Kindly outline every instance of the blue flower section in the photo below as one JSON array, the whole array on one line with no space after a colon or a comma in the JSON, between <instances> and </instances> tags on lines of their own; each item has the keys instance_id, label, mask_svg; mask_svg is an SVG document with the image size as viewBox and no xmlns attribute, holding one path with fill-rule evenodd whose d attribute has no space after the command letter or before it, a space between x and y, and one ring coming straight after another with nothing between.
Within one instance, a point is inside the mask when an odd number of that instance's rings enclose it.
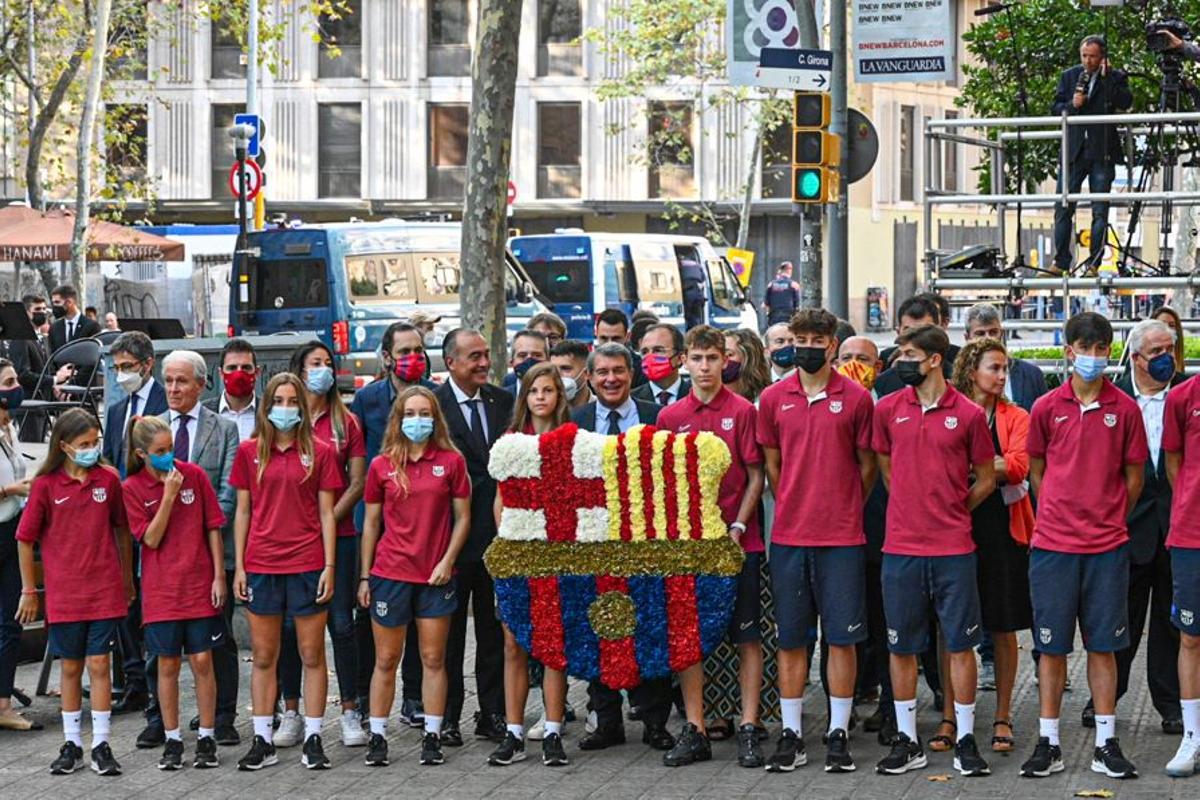
<instances>
[{"instance_id":1,"label":"blue flower section","mask_svg":"<svg viewBox=\"0 0 1200 800\"><path fill-rule=\"evenodd\" d=\"M712 575L697 575L695 580L698 617L702 651L706 656L721 642L726 633L735 605L738 578Z\"/></svg>"},{"instance_id":2,"label":"blue flower section","mask_svg":"<svg viewBox=\"0 0 1200 800\"><path fill-rule=\"evenodd\" d=\"M635 653L642 680L670 675L668 646L665 584L662 576L635 576L628 579L628 592L636 607L636 626L634 638Z\"/></svg>"},{"instance_id":3,"label":"blue flower section","mask_svg":"<svg viewBox=\"0 0 1200 800\"><path fill-rule=\"evenodd\" d=\"M527 578L503 578L495 581L495 588L501 619L508 627L521 647L528 652L532 647L532 625L530 617L530 596Z\"/></svg>"},{"instance_id":4,"label":"blue flower section","mask_svg":"<svg viewBox=\"0 0 1200 800\"><path fill-rule=\"evenodd\" d=\"M598 680L600 676L600 662L599 641L589 622L588 609L597 596L595 580L593 576L560 575L558 579L559 594L566 653L569 674L589 680Z\"/></svg>"}]
</instances>

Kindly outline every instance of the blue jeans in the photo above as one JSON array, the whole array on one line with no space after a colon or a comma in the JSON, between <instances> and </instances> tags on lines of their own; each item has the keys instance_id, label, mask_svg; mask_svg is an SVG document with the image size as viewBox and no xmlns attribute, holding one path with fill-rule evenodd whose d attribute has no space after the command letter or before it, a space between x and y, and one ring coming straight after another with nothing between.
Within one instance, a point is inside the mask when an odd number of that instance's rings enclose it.
<instances>
[{"instance_id":1,"label":"blue jeans","mask_svg":"<svg viewBox=\"0 0 1200 800\"><path fill-rule=\"evenodd\" d=\"M1071 164L1069 180L1069 192L1076 193L1081 190L1084 179L1088 180L1089 191L1095 193L1105 193L1110 190L1115 176L1115 166L1110 163L1079 158ZM1054 233L1055 247L1054 264L1061 269L1068 270L1073 264L1071 253L1071 243L1074 237L1074 226L1073 221L1076 204L1071 202L1064 207L1060 202L1055 204L1055 222ZM1091 256L1096 259L1103 252L1107 239L1108 202L1096 202L1091 205ZM1062 176L1060 173L1057 184L1057 191L1062 192Z\"/></svg>"}]
</instances>

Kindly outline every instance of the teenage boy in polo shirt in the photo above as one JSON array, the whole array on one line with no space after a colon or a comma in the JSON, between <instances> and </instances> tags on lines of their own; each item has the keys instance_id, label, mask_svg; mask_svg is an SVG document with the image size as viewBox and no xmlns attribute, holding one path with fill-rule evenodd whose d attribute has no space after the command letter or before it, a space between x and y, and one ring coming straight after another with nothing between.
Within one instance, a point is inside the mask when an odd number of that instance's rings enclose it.
<instances>
[{"instance_id":1,"label":"teenage boy in polo shirt","mask_svg":"<svg viewBox=\"0 0 1200 800\"><path fill-rule=\"evenodd\" d=\"M764 548L759 520L760 504L764 481L762 455L755 440L756 412L752 404L723 386L721 377L726 361L724 332L702 324L690 330L684 343L691 384L691 392L662 410L655 426L681 434L709 431L726 443L733 459L719 489L718 502L731 536L741 544L745 552L729 634L738 651L743 718L738 731L738 762L745 767L762 767L763 761L756 730L759 719L759 700L763 669L759 573ZM662 757L665 766L680 766L712 758L704 722L704 664L698 663L678 674L688 720L673 748Z\"/></svg>"},{"instance_id":2,"label":"teenage boy in polo shirt","mask_svg":"<svg viewBox=\"0 0 1200 800\"><path fill-rule=\"evenodd\" d=\"M1045 777L1064 768L1059 740L1059 719L1066 672L1066 656L1072 651L1077 617L1088 656L1088 681L1095 708L1095 748L1091 769L1114 778L1137 777L1136 767L1123 756L1114 730L1117 680L1116 652L1129 646L1127 615L1129 556L1127 517L1141 493L1149 450L1138 403L1103 378L1114 334L1108 319L1088 311L1069 319L1065 326L1066 356L1073 364L1073 376L1058 389L1039 398L1033 407L1028 442L1031 487L1039 502L1030 555L1030 587L1034 619L1034 644L1039 653L1040 735L1032 757L1021 767L1023 777Z\"/></svg>"},{"instance_id":3,"label":"teenage boy in polo shirt","mask_svg":"<svg viewBox=\"0 0 1200 800\"><path fill-rule=\"evenodd\" d=\"M801 724L803 695L808 676L808 648L815 639L816 623L820 616L829 652L828 675L830 702L826 772L854 771L847 740L856 673L856 645L867 638L865 599L865 558L862 519L864 500L875 480L875 458L870 451L872 400L865 390L830 368L837 349L837 317L822 309L799 310L790 322L789 335L795 341L794 362L799 369L767 388L760 400L757 441L764 447L767 473L776 498L769 563L778 631L778 666L783 728L776 751L767 764L768 771L787 772L806 763Z\"/></svg>"},{"instance_id":4,"label":"teenage boy in polo shirt","mask_svg":"<svg viewBox=\"0 0 1200 800\"><path fill-rule=\"evenodd\" d=\"M900 335L893 369L906 388L882 398L875 410L872 441L881 474L890 493L883 550L882 586L890 656L890 669L898 729L890 754L877 764L877 773L897 775L928 764L916 728L917 656L930 645L929 607L932 603L945 642L954 692L957 740L953 764L965 777L990 774L973 735L977 673L974 649L982 635L971 513L995 489L994 448L983 410L946 383L942 367L950 344L946 333L935 325L924 325Z\"/></svg>"}]
</instances>

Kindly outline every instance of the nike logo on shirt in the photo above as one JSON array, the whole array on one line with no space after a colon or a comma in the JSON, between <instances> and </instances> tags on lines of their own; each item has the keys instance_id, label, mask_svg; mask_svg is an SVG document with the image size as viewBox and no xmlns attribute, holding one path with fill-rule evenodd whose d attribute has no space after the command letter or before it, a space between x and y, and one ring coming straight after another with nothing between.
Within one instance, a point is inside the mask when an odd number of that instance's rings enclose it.
<instances>
[{"instance_id":1,"label":"nike logo on shirt","mask_svg":"<svg viewBox=\"0 0 1200 800\"><path fill-rule=\"evenodd\" d=\"M689 424L684 424L679 426L678 429L679 432L683 432L689 430L691 426L690 422Z\"/></svg>"},{"instance_id":2,"label":"nike logo on shirt","mask_svg":"<svg viewBox=\"0 0 1200 800\"><path fill-rule=\"evenodd\" d=\"M787 411L795 407L795 404L781 404L780 409L782 411Z\"/></svg>"},{"instance_id":3,"label":"nike logo on shirt","mask_svg":"<svg viewBox=\"0 0 1200 800\"><path fill-rule=\"evenodd\" d=\"M144 506L146 507L150 507L157 504L159 500L150 500L148 501L144 501Z\"/></svg>"},{"instance_id":4,"label":"nike logo on shirt","mask_svg":"<svg viewBox=\"0 0 1200 800\"><path fill-rule=\"evenodd\" d=\"M898 424L908 421L910 418L909 416L906 416L902 417L898 417L895 419L895 423Z\"/></svg>"},{"instance_id":5,"label":"nike logo on shirt","mask_svg":"<svg viewBox=\"0 0 1200 800\"><path fill-rule=\"evenodd\" d=\"M1054 419L1055 424L1060 424L1065 421L1069 419L1069 415L1062 416L1056 416Z\"/></svg>"},{"instance_id":6,"label":"nike logo on shirt","mask_svg":"<svg viewBox=\"0 0 1200 800\"><path fill-rule=\"evenodd\" d=\"M68 497L58 498L54 500L55 505L59 505L65 502L70 499L69 496Z\"/></svg>"}]
</instances>

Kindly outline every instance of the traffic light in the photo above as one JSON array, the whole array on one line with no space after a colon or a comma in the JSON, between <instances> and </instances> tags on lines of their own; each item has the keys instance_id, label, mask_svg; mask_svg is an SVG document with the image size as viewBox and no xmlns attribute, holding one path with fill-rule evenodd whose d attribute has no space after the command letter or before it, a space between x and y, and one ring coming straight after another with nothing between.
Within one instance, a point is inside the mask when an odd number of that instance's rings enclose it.
<instances>
[{"instance_id":1,"label":"traffic light","mask_svg":"<svg viewBox=\"0 0 1200 800\"><path fill-rule=\"evenodd\" d=\"M793 203L826 203L837 202L839 195L839 173L841 146L840 137L828 131L831 115L830 96L820 92L795 92L793 110L792 193Z\"/></svg>"}]
</instances>

